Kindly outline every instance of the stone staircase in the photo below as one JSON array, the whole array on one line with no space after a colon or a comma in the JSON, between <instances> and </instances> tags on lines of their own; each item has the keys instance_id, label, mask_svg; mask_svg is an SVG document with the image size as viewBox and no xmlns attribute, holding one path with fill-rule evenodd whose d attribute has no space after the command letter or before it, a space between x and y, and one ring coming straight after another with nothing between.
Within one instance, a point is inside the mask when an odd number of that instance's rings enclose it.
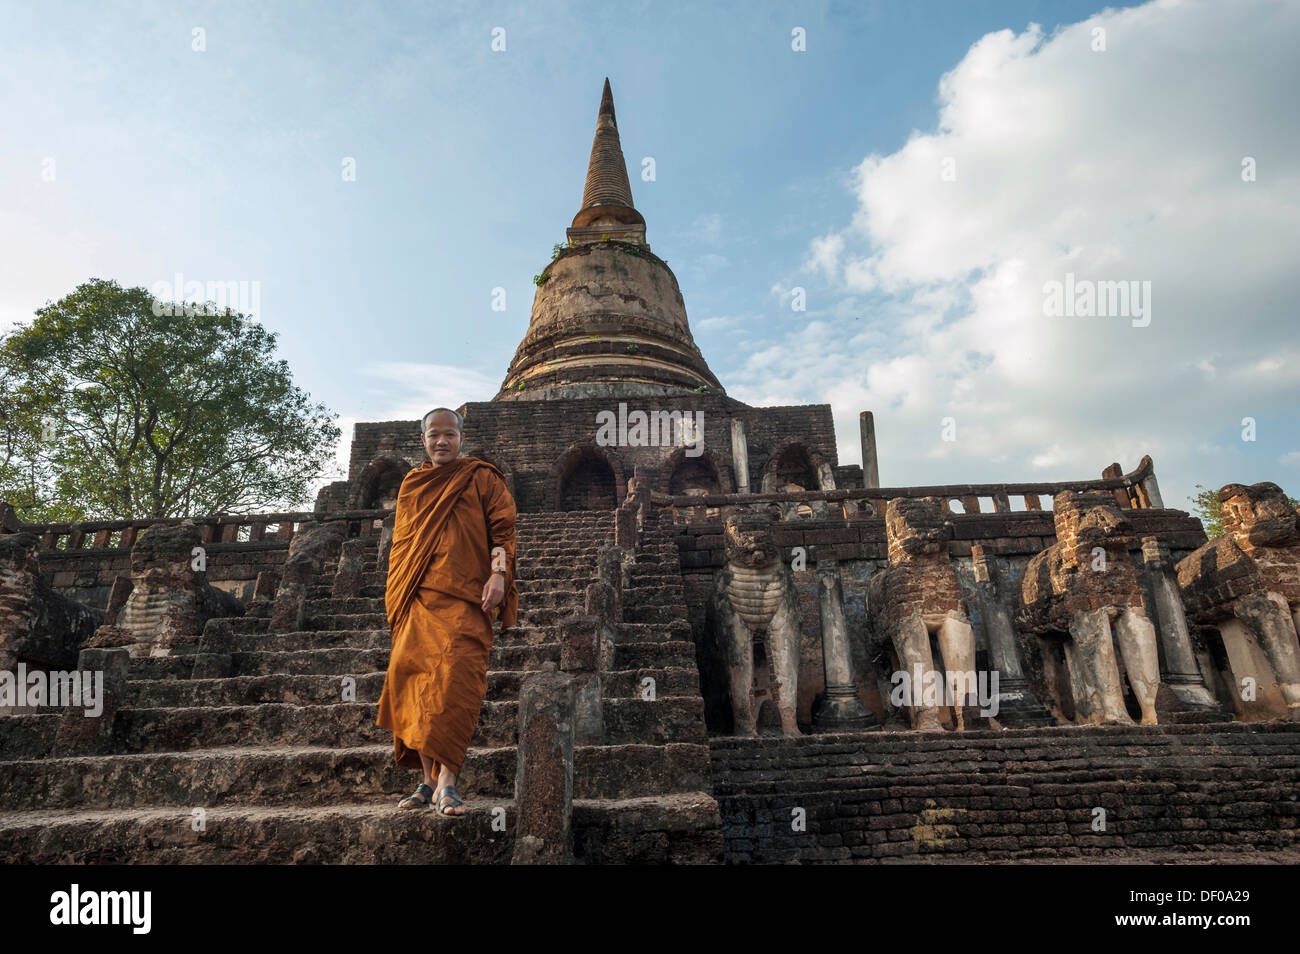
<instances>
[{"instance_id":1,"label":"stone staircase","mask_svg":"<svg viewBox=\"0 0 1300 954\"><path fill-rule=\"evenodd\" d=\"M419 772L394 766L391 732L374 725L391 643L384 608L384 579L373 548L366 554L360 597L340 600L331 596L332 567L308 590L307 622L299 632L267 633L270 605L256 604L234 624L233 676L191 679L192 655L133 659L124 705L114 723L111 755L61 758L53 753L61 712L52 710L0 718L0 859L10 863L507 863L513 854L518 696L526 673L560 661L559 620L583 609L585 587L596 578L598 550L613 540L614 513L573 512L518 515L519 625L495 634L484 706L457 785L471 810L457 819L394 807L419 779ZM717 804L712 797L702 701L671 529L650 523L631 567L612 671L602 674L606 744L574 746L574 854L579 862L706 862L722 860L722 839ZM653 680L654 699L642 698L646 679Z\"/></svg>"},{"instance_id":2,"label":"stone staircase","mask_svg":"<svg viewBox=\"0 0 1300 954\"><path fill-rule=\"evenodd\" d=\"M710 740L715 791L723 817L728 863L920 861L976 862L1009 859L1077 859L1108 856L1134 861L1154 852L1190 860L1208 853L1224 861L1275 851L1290 864L1300 861L1300 723L1274 722L1118 727L1063 727L957 733L885 732ZM1105 830L1096 830L1097 808L1105 809ZM798 831L799 809L807 825Z\"/></svg>"}]
</instances>

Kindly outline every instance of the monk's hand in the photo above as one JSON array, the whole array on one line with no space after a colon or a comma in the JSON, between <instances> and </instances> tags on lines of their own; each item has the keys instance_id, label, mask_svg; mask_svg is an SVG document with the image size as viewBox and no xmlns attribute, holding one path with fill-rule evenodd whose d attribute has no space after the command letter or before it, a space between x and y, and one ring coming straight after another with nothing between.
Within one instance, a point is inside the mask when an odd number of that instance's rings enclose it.
<instances>
[{"instance_id":1,"label":"monk's hand","mask_svg":"<svg viewBox=\"0 0 1300 954\"><path fill-rule=\"evenodd\" d=\"M505 591L505 579L503 574L497 573L491 573L483 588L482 597L482 608L486 613L503 602Z\"/></svg>"}]
</instances>

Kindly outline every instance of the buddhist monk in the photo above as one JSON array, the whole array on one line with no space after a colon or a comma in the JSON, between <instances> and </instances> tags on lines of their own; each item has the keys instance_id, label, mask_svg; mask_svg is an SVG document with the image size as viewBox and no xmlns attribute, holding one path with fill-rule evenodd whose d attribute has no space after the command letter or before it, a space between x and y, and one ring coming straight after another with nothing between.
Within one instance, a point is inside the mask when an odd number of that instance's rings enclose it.
<instances>
[{"instance_id":1,"label":"buddhist monk","mask_svg":"<svg viewBox=\"0 0 1300 954\"><path fill-rule=\"evenodd\" d=\"M482 460L458 456L465 429L462 417L453 410L438 407L422 418L422 440L429 460L406 474L399 491L387 578L386 611L392 634L391 659L379 702L377 725L393 731L396 764L423 770L423 780L412 794L399 803L400 809L435 806L442 815L462 815L468 810L455 786L485 697L495 610L503 629L516 624L518 596L515 581L516 507L500 469Z\"/></svg>"}]
</instances>

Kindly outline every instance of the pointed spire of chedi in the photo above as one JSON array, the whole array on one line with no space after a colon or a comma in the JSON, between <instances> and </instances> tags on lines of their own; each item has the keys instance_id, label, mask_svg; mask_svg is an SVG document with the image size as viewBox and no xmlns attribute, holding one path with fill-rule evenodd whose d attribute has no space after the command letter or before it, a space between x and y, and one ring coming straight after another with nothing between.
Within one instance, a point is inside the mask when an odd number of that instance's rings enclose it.
<instances>
[{"instance_id":1,"label":"pointed spire of chedi","mask_svg":"<svg viewBox=\"0 0 1300 954\"><path fill-rule=\"evenodd\" d=\"M652 253L645 241L645 220L634 206L615 115L611 85L606 77L581 205L567 233L568 241L536 279L538 285L527 333L518 348L495 401L662 396L724 392L692 338L679 285L665 262Z\"/></svg>"},{"instance_id":2,"label":"pointed spire of chedi","mask_svg":"<svg viewBox=\"0 0 1300 954\"><path fill-rule=\"evenodd\" d=\"M629 241L645 242L645 221L634 205L618 131L610 82L606 77L590 156L581 207L572 222L568 237L571 244L600 240L602 235Z\"/></svg>"}]
</instances>

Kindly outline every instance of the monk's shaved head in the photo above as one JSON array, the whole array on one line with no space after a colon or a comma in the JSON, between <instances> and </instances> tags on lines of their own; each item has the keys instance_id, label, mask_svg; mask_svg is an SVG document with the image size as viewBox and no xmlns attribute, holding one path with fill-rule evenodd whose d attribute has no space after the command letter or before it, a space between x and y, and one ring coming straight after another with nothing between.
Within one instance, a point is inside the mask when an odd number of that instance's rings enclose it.
<instances>
[{"instance_id":1,"label":"monk's shaved head","mask_svg":"<svg viewBox=\"0 0 1300 954\"><path fill-rule=\"evenodd\" d=\"M444 407L440 407L427 412L423 417L421 423L421 434L427 429L429 420L434 415L438 413L446 413L452 415L456 421L458 432L463 435L464 428L462 416L454 410Z\"/></svg>"}]
</instances>

